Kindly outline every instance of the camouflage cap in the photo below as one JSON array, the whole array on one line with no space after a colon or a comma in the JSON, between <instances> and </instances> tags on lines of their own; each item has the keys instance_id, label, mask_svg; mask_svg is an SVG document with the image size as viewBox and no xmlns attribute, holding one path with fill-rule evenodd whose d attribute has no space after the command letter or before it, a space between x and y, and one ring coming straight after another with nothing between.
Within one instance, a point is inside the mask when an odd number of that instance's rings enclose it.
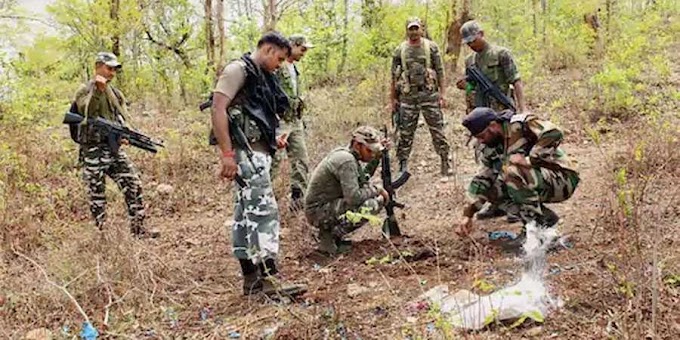
<instances>
[{"instance_id":1,"label":"camouflage cap","mask_svg":"<svg viewBox=\"0 0 680 340\"><path fill-rule=\"evenodd\" d=\"M485 107L479 107L471 111L462 121L462 125L468 129L473 136L477 135L485 130L492 121L499 121L499 116L491 108Z\"/></svg>"},{"instance_id":2,"label":"camouflage cap","mask_svg":"<svg viewBox=\"0 0 680 340\"><path fill-rule=\"evenodd\" d=\"M462 39L462 44L468 44L475 40L478 34L483 30L477 21L472 20L468 21L461 26L460 31Z\"/></svg>"},{"instance_id":3,"label":"camouflage cap","mask_svg":"<svg viewBox=\"0 0 680 340\"><path fill-rule=\"evenodd\" d=\"M408 19L406 25L407 29L409 29L414 26L421 27L423 26L421 20L417 17L412 17Z\"/></svg>"},{"instance_id":4,"label":"camouflage cap","mask_svg":"<svg viewBox=\"0 0 680 340\"><path fill-rule=\"evenodd\" d=\"M384 148L380 135L379 131L372 127L368 126L359 126L353 133L353 138L354 140L367 146L374 152L381 152Z\"/></svg>"},{"instance_id":5,"label":"camouflage cap","mask_svg":"<svg viewBox=\"0 0 680 340\"><path fill-rule=\"evenodd\" d=\"M117 68L117 69L122 68L122 64L119 63L115 54L108 52L99 52L96 57L95 62L96 63L103 63L110 67Z\"/></svg>"},{"instance_id":6,"label":"camouflage cap","mask_svg":"<svg viewBox=\"0 0 680 340\"><path fill-rule=\"evenodd\" d=\"M313 44L308 41L304 35L298 34L294 34L289 37L289 42L294 46L303 46L307 48L313 48L314 46Z\"/></svg>"}]
</instances>

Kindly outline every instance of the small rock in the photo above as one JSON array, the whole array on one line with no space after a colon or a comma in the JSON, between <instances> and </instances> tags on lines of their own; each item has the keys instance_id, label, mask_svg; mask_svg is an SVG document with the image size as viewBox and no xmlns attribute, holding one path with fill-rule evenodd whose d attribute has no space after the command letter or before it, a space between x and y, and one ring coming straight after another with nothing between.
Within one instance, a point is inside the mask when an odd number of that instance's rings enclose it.
<instances>
[{"instance_id":1,"label":"small rock","mask_svg":"<svg viewBox=\"0 0 680 340\"><path fill-rule=\"evenodd\" d=\"M445 177L441 177L440 180L441 183L445 183L449 181L449 177L447 176L443 176Z\"/></svg>"},{"instance_id":2,"label":"small rock","mask_svg":"<svg viewBox=\"0 0 680 340\"><path fill-rule=\"evenodd\" d=\"M540 335L541 334L543 330L541 326L539 326L528 330L525 334L526 336L531 337L536 337Z\"/></svg>"},{"instance_id":3,"label":"small rock","mask_svg":"<svg viewBox=\"0 0 680 340\"><path fill-rule=\"evenodd\" d=\"M407 317L406 320L408 323L415 323L417 322L417 318L415 317Z\"/></svg>"},{"instance_id":4,"label":"small rock","mask_svg":"<svg viewBox=\"0 0 680 340\"><path fill-rule=\"evenodd\" d=\"M38 328L30 331L25 335L24 340L50 340L52 339L52 335L51 331L45 328Z\"/></svg>"},{"instance_id":5,"label":"small rock","mask_svg":"<svg viewBox=\"0 0 680 340\"><path fill-rule=\"evenodd\" d=\"M159 194L164 195L169 195L173 193L174 191L174 187L170 185L166 184L161 184L156 187L156 190Z\"/></svg>"},{"instance_id":6,"label":"small rock","mask_svg":"<svg viewBox=\"0 0 680 340\"><path fill-rule=\"evenodd\" d=\"M365 293L369 291L369 289L358 284L352 283L347 285L347 293L350 298L353 298L357 296Z\"/></svg>"}]
</instances>

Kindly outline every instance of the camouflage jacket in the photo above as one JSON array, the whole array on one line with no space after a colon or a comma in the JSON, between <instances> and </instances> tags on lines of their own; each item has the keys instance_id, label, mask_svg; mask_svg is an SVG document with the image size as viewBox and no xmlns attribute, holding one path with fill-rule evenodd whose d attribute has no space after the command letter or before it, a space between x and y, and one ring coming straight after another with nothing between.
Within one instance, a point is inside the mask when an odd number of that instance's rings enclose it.
<instances>
[{"instance_id":1,"label":"camouflage jacket","mask_svg":"<svg viewBox=\"0 0 680 340\"><path fill-rule=\"evenodd\" d=\"M106 88L104 92L98 91L95 86L94 81L90 81L81 85L76 92L73 99L78 109L78 113L91 117L101 117L106 119L115 121L118 119L117 115L127 118L127 105L126 100L121 91L116 88L111 84L107 84Z\"/></svg>"},{"instance_id":2,"label":"camouflage jacket","mask_svg":"<svg viewBox=\"0 0 680 340\"><path fill-rule=\"evenodd\" d=\"M397 85L397 91L401 94L405 95L423 91L436 91L443 81L444 73L443 64L438 45L434 42L421 37L421 45L410 45L408 41L404 41L397 47L393 55L391 71L392 75L392 79ZM429 50L425 49L429 46Z\"/></svg>"},{"instance_id":3,"label":"camouflage jacket","mask_svg":"<svg viewBox=\"0 0 680 340\"><path fill-rule=\"evenodd\" d=\"M465 60L466 68L475 65L479 68L481 72L485 75L505 94L513 101L513 97L509 86L521 78L515 62L511 53L507 48L494 45L488 43L482 52L470 54ZM500 111L506 108L492 98L485 98L481 92L475 92L474 97L474 107L490 107L496 111Z\"/></svg>"},{"instance_id":4,"label":"camouflage jacket","mask_svg":"<svg viewBox=\"0 0 680 340\"><path fill-rule=\"evenodd\" d=\"M480 155L481 168L472 180L468 189L468 196L472 204L479 210L484 202L496 199L487 195L497 179L503 181L504 169L511 155L516 154L523 154L530 166L536 168L546 168L554 170L563 170L576 171L566 154L559 146L563 139L563 132L555 125L549 121L540 119L532 114L516 114L511 116L510 120L503 123L503 142L496 146L485 148Z\"/></svg>"},{"instance_id":5,"label":"camouflage jacket","mask_svg":"<svg viewBox=\"0 0 680 340\"><path fill-rule=\"evenodd\" d=\"M295 73L295 80L297 84L293 86L293 79L288 66L290 63L286 60L275 73L283 90L288 97L290 104L290 108L285 112L281 118L287 121L289 121L294 118L300 118L302 113L301 96L301 89L300 74L294 62L292 68Z\"/></svg>"},{"instance_id":6,"label":"camouflage jacket","mask_svg":"<svg viewBox=\"0 0 680 340\"><path fill-rule=\"evenodd\" d=\"M318 164L313 173L305 197L305 204L307 208L313 208L333 201L339 199L344 199L351 209L357 209L364 201L379 196L379 189L369 183L369 179L375 171L379 162L377 160L369 163L364 167L361 166L358 155L348 147L341 147L333 150Z\"/></svg>"}]
</instances>

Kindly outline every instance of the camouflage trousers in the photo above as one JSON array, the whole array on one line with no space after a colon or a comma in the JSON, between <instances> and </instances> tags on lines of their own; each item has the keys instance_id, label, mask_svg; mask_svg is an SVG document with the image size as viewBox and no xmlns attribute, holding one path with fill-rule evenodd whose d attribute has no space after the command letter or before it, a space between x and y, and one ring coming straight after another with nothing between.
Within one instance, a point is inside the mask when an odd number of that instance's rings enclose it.
<instances>
[{"instance_id":1,"label":"camouflage trousers","mask_svg":"<svg viewBox=\"0 0 680 340\"><path fill-rule=\"evenodd\" d=\"M284 132L288 132L288 147L284 150L278 150L275 155L272 164L271 176L273 181L278 176L280 169L280 164L287 156L289 159L289 163L291 171L291 188L299 189L303 193L306 191L308 183L308 176L309 172L308 168L309 160L305 139L304 123L301 119L295 118L289 122L281 121L281 128Z\"/></svg>"},{"instance_id":2,"label":"camouflage trousers","mask_svg":"<svg viewBox=\"0 0 680 340\"><path fill-rule=\"evenodd\" d=\"M102 229L106 219L106 200L105 191L106 187L105 176L109 176L117 185L123 194L126 202L128 215L131 222L131 229L134 233L142 228L145 216L143 201L141 180L135 168L124 152L120 151L114 155L107 146L89 146L83 145L80 150L83 163L83 178L86 182L91 212L98 228Z\"/></svg>"},{"instance_id":3,"label":"camouflage trousers","mask_svg":"<svg viewBox=\"0 0 680 340\"><path fill-rule=\"evenodd\" d=\"M399 140L397 148L397 157L399 161L408 160L411 151L420 113L422 112L424 118L429 128L434 148L440 156L448 158L449 152L449 145L444 133L444 127L443 116L439 104L439 92L418 92L404 97L401 102L401 115L399 125Z\"/></svg>"},{"instance_id":4,"label":"camouflage trousers","mask_svg":"<svg viewBox=\"0 0 680 340\"><path fill-rule=\"evenodd\" d=\"M266 259L275 259L279 250L279 231L280 227L278 207L273 191L270 175L271 155L255 150L251 162L247 157L245 151L237 149L235 158L239 168L238 172L247 185L244 189L237 184L234 196L234 223L232 229L232 242L234 255L239 259L249 259L255 264L263 263Z\"/></svg>"},{"instance_id":5,"label":"camouflage trousers","mask_svg":"<svg viewBox=\"0 0 680 340\"><path fill-rule=\"evenodd\" d=\"M315 227L321 230L330 230L335 237L340 238L358 229L366 224L367 220L362 218L360 221L356 222L349 221L345 215L347 211L358 212L364 212L375 215L379 213L384 206L384 201L381 195L379 197L366 200L361 204L359 208L352 209L348 205L345 200L341 198L309 208L305 210L307 221Z\"/></svg>"},{"instance_id":6,"label":"camouflage trousers","mask_svg":"<svg viewBox=\"0 0 680 340\"><path fill-rule=\"evenodd\" d=\"M562 169L556 170L539 167L525 167L513 165L507 165L498 179L483 196L490 202L510 214L519 215L525 223L543 215L541 206L546 203L557 203L565 201L572 196L580 180L577 172Z\"/></svg>"}]
</instances>

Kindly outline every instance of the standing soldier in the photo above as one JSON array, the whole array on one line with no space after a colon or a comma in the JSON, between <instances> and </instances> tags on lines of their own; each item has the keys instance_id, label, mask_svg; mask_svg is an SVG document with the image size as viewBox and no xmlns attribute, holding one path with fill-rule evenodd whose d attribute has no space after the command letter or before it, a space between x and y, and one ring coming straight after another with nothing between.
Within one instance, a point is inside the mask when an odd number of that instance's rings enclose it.
<instances>
[{"instance_id":1,"label":"standing soldier","mask_svg":"<svg viewBox=\"0 0 680 340\"><path fill-rule=\"evenodd\" d=\"M287 146L285 150L281 150L275 154L272 166L272 180L278 175L280 163L286 153L288 157L291 170L291 210L295 211L301 209L304 201L303 197L308 183L308 168L309 160L306 146L304 126L302 115L305 108L301 93L300 74L295 63L300 60L313 45L307 41L303 35L292 35L289 39L291 46L291 53L276 74L290 102L290 107L282 116L281 132L287 136Z\"/></svg>"},{"instance_id":2,"label":"standing soldier","mask_svg":"<svg viewBox=\"0 0 680 340\"><path fill-rule=\"evenodd\" d=\"M408 170L407 166L420 113L422 112L431 134L434 147L441 158L441 175L450 175L449 152L449 146L443 130L444 125L441 109L444 103L444 69L437 44L423 37L424 32L421 21L417 18L408 19L406 26L408 38L395 51L392 63L392 78L390 94L392 111L399 113L398 121L399 139L397 149L397 156L400 166L400 173Z\"/></svg>"},{"instance_id":3,"label":"standing soldier","mask_svg":"<svg viewBox=\"0 0 680 340\"><path fill-rule=\"evenodd\" d=\"M485 40L484 32L479 24L475 21L468 21L462 25L460 30L463 42L469 46L474 52L465 59L466 67L476 66L482 73L510 99L517 108L519 113L524 113L526 109L523 93L523 84L520 78L520 74L512 55L507 48L491 44ZM468 112L477 107L489 107L498 112L509 108L505 107L493 98L485 96L481 91L474 91L472 84L468 84L464 77L458 80L456 85L460 89L464 89L473 96L472 107L468 107Z\"/></svg>"},{"instance_id":4,"label":"standing soldier","mask_svg":"<svg viewBox=\"0 0 680 340\"><path fill-rule=\"evenodd\" d=\"M218 175L229 180L239 179L245 186L238 185L235 195L234 220L232 231L233 252L239 261L244 279L243 287L245 295L261 293L268 295L297 295L307 290L302 285L285 285L280 282L276 262L279 249L279 211L273 192L270 174L271 159L277 148L285 146L285 141L276 137L277 115L288 109L288 101L273 73L288 56L291 48L287 39L275 31L263 35L257 44L257 49L253 54L248 53L226 65L218 80L213 93L212 120L212 130L219 146L221 167ZM238 144L232 131L241 130L249 145ZM228 114L235 126L230 128ZM253 154L248 153L250 147Z\"/></svg>"},{"instance_id":5,"label":"standing soldier","mask_svg":"<svg viewBox=\"0 0 680 340\"><path fill-rule=\"evenodd\" d=\"M78 140L80 144L80 156L84 163L83 176L87 186L91 212L98 228L103 229L106 219L105 175L113 179L124 195L133 235L139 238L158 237L160 233L156 230L145 230L144 225L145 215L143 201L141 180L135 167L122 150L113 153L108 144L108 136L83 119L78 135ZM79 114L87 118L93 118L100 117L123 125L128 117L125 96L110 83L122 66L114 54L106 52L99 52L95 60L95 75L94 79L82 85L76 92L72 109L76 108Z\"/></svg>"}]
</instances>

